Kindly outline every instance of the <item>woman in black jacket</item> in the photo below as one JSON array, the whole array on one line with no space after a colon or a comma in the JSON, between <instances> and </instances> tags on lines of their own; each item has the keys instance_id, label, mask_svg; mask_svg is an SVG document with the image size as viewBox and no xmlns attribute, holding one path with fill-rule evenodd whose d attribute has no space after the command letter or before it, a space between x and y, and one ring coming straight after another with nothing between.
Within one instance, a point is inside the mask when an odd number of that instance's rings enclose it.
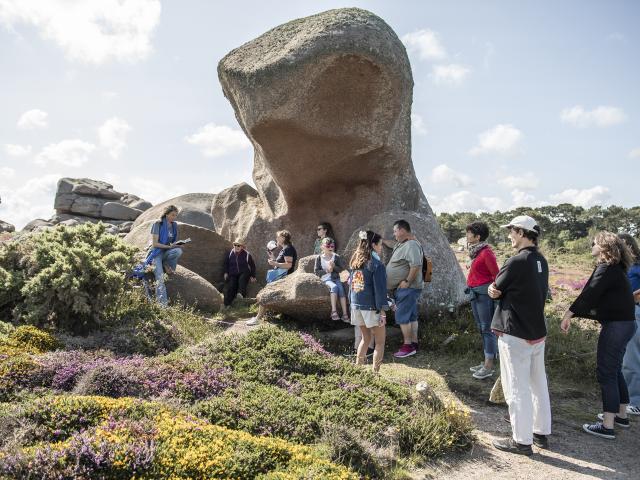
<instances>
[{"instance_id":1,"label":"woman in black jacket","mask_svg":"<svg viewBox=\"0 0 640 480\"><path fill-rule=\"evenodd\" d=\"M633 336L636 330L633 295L626 272L633 261L633 257L628 247L617 235L607 231L596 234L592 246L592 255L597 258L597 265L587 283L578 297L564 315L560 326L563 333L568 333L573 316L595 319L600 322L601 328L597 348L597 378L601 388L604 413L598 415L602 422L583 425L584 432L609 439L615 439L614 424L624 428L630 427L626 409L629 399L629 393L621 369L627 343Z\"/></svg>"}]
</instances>

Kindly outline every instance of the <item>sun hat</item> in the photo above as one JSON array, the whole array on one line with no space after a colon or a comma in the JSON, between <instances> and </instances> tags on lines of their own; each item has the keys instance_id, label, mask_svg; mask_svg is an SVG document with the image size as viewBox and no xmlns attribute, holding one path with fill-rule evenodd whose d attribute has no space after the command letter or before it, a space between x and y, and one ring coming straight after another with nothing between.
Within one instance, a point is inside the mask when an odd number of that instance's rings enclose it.
<instances>
[{"instance_id":1,"label":"sun hat","mask_svg":"<svg viewBox=\"0 0 640 480\"><path fill-rule=\"evenodd\" d=\"M234 247L236 245L245 246L246 244L244 239L240 238L236 238L234 242L233 243Z\"/></svg>"},{"instance_id":2,"label":"sun hat","mask_svg":"<svg viewBox=\"0 0 640 480\"><path fill-rule=\"evenodd\" d=\"M502 228L518 228L532 232L536 233L540 233L540 228L537 223L536 220L529 216L525 215L521 215L513 218L508 224L499 226Z\"/></svg>"}]
</instances>

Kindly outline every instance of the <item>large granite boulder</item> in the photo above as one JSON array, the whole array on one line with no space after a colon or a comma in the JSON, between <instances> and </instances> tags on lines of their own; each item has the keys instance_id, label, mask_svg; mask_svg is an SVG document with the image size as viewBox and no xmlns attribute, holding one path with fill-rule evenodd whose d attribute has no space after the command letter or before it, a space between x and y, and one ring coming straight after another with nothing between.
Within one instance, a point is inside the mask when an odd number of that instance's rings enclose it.
<instances>
[{"instance_id":1,"label":"large granite boulder","mask_svg":"<svg viewBox=\"0 0 640 480\"><path fill-rule=\"evenodd\" d=\"M191 238L192 242L182 247L183 251L179 264L199 275L209 282L215 285L222 281L224 273L223 262L225 257L231 250L232 244L214 231L188 224L178 222L179 234L180 239ZM151 241L151 227L155 220L150 220L135 227L124 237L124 241L141 249L146 249Z\"/></svg>"},{"instance_id":2,"label":"large granite boulder","mask_svg":"<svg viewBox=\"0 0 640 480\"><path fill-rule=\"evenodd\" d=\"M416 178L411 158L411 108L413 80L406 50L394 31L380 18L365 10L350 8L329 11L284 24L233 50L219 62L218 74L225 95L234 109L238 122L254 147L254 188L246 184L236 185L214 196L212 212L217 231L229 241L238 235L246 239L250 252L261 252L278 229L286 228L292 232L294 245L301 256L311 253L318 221L328 221L333 224L339 245L344 247L354 232L372 219L384 218L387 235L394 220L406 217L424 238L436 265L452 267L450 273L426 290L426 306L439 305L447 292L454 305L463 301L464 278ZM284 298L304 294L308 289L291 290L289 278L282 284ZM267 302L276 286L268 286L258 302ZM258 261L259 277L263 278L267 265Z\"/></svg>"},{"instance_id":3,"label":"large granite boulder","mask_svg":"<svg viewBox=\"0 0 640 480\"><path fill-rule=\"evenodd\" d=\"M214 312L219 311L223 303L223 298L219 291L209 282L196 273L178 264L175 274L170 276L166 283L167 293L171 301L179 301L188 305L197 306L198 309Z\"/></svg>"},{"instance_id":4,"label":"large granite boulder","mask_svg":"<svg viewBox=\"0 0 640 480\"><path fill-rule=\"evenodd\" d=\"M71 215L102 220L106 223L132 221L139 217L143 211L150 208L151 204L134 195L115 191L112 185L105 182L84 178L80 179L62 178L58 183L54 204L57 215Z\"/></svg>"},{"instance_id":5,"label":"large granite boulder","mask_svg":"<svg viewBox=\"0 0 640 480\"><path fill-rule=\"evenodd\" d=\"M4 233L6 232L10 233L15 231L15 226L7 222L0 220L0 233Z\"/></svg>"},{"instance_id":6,"label":"large granite boulder","mask_svg":"<svg viewBox=\"0 0 640 480\"><path fill-rule=\"evenodd\" d=\"M329 318L331 311L330 297L328 288L314 273L310 273L309 270L313 271L314 256L302 258L295 272L279 280L266 285L258 294L257 301L260 305L264 306L270 311L287 315L301 320L314 321Z\"/></svg>"},{"instance_id":7,"label":"large granite boulder","mask_svg":"<svg viewBox=\"0 0 640 480\"><path fill-rule=\"evenodd\" d=\"M191 193L173 198L158 204L147 210L137 218L134 224L134 228L143 223L152 220L156 220L160 218L165 208L169 205L176 205L179 209L179 213L177 219L180 222L197 226L211 230L215 230L215 228L211 211L213 200L215 195L210 193Z\"/></svg>"}]
</instances>

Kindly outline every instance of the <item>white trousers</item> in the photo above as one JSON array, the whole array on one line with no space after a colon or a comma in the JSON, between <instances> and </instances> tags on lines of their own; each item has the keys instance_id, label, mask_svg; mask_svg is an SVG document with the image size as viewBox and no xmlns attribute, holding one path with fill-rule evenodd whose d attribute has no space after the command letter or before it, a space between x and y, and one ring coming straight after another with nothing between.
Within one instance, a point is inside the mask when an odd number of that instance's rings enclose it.
<instances>
[{"instance_id":1,"label":"white trousers","mask_svg":"<svg viewBox=\"0 0 640 480\"><path fill-rule=\"evenodd\" d=\"M513 440L521 444L531 445L533 441L533 433L547 435L551 434L551 415L550 402L544 360L545 341L532 345L523 339L509 335L503 334L498 341L500 360L501 378L505 399L508 406L513 435Z\"/></svg>"}]
</instances>

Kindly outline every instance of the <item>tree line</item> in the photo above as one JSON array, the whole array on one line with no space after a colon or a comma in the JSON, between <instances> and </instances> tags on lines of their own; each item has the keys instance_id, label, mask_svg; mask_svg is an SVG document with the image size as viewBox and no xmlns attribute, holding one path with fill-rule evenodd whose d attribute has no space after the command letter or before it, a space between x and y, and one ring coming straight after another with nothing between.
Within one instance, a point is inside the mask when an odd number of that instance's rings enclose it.
<instances>
[{"instance_id":1,"label":"tree line","mask_svg":"<svg viewBox=\"0 0 640 480\"><path fill-rule=\"evenodd\" d=\"M465 229L468 224L475 221L482 221L488 224L490 231L489 242L496 244L507 240L507 232L499 226L506 224L514 217L518 215L528 215L536 219L542 230L541 240L547 247L558 248L563 247L569 250L581 250L584 246L584 240L589 238L595 231L605 230L617 233L626 232L637 238L640 234L640 206L626 208L613 205L608 207L596 206L585 208L566 203L553 206L544 206L535 208L527 207L519 207L510 211L489 213L484 212L478 214L470 212L442 213L438 215L439 224L450 242L454 243L465 236Z\"/></svg>"}]
</instances>

